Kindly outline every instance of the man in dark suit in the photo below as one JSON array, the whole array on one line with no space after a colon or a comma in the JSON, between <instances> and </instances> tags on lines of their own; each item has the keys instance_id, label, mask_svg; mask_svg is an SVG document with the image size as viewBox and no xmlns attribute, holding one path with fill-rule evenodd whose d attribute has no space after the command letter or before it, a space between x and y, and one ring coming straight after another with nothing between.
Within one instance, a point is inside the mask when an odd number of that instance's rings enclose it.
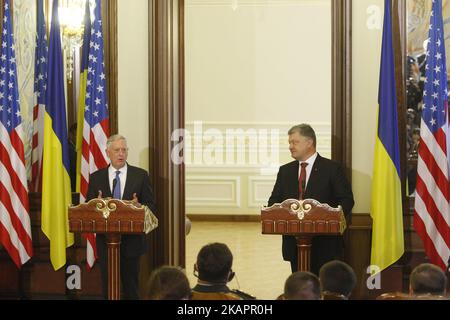
<instances>
[{"instance_id":1,"label":"man in dark suit","mask_svg":"<svg viewBox=\"0 0 450 320\"><path fill-rule=\"evenodd\" d=\"M345 214L347 223L350 223L350 214L354 203L352 190L341 165L334 161L321 157L316 151L316 136L312 127L306 124L301 124L291 128L288 133L289 137L289 148L291 155L295 160L280 167L275 185L268 202L269 206L275 203L280 203L287 199L304 199L311 198L334 207L341 205ZM317 275L321 266L329 261L342 258L343 250L343 240L341 236L315 236L312 241L311 258L311 271ZM296 240L294 236L283 236L282 251L284 260L290 261L292 273L297 271L297 253Z\"/></svg>"},{"instance_id":2,"label":"man in dark suit","mask_svg":"<svg viewBox=\"0 0 450 320\"><path fill-rule=\"evenodd\" d=\"M107 168L101 169L91 174L89 184L87 196L87 201L97 197L112 197L124 200L133 200L149 207L155 214L155 204L148 174L145 170L127 164L128 149L125 137L118 135L113 135L108 139L106 152L111 162ZM120 270L124 296L123 299L139 299L138 287L140 256L146 251L147 247L144 235L122 235L120 250ZM106 298L107 294L107 249L104 235L98 234L96 238L97 250L102 276L102 283L103 293Z\"/></svg>"}]
</instances>

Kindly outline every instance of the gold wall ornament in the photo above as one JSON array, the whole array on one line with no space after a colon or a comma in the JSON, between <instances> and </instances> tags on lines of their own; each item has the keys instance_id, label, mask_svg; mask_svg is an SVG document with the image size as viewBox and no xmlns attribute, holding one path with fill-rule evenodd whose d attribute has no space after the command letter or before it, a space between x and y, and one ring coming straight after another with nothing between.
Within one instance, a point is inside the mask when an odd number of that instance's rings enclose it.
<instances>
[{"instance_id":1,"label":"gold wall ornament","mask_svg":"<svg viewBox=\"0 0 450 320\"><path fill-rule=\"evenodd\" d=\"M33 122L33 110L35 102L34 83L35 54L36 38L36 1L24 0L14 0L13 8L14 34L17 74L19 96L23 130L24 134L22 138L24 142L24 150L27 167L27 176L31 177Z\"/></svg>"}]
</instances>

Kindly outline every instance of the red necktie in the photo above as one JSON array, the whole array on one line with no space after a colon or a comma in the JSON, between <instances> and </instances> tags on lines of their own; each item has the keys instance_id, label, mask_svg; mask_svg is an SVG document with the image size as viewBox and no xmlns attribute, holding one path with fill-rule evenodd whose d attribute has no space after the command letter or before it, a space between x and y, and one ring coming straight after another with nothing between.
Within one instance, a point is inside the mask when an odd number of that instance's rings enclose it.
<instances>
[{"instance_id":1,"label":"red necktie","mask_svg":"<svg viewBox=\"0 0 450 320\"><path fill-rule=\"evenodd\" d=\"M301 170L299 178L299 198L300 200L304 199L304 192L306 188L306 166L309 164L305 162L304 162L300 164L301 168Z\"/></svg>"}]
</instances>

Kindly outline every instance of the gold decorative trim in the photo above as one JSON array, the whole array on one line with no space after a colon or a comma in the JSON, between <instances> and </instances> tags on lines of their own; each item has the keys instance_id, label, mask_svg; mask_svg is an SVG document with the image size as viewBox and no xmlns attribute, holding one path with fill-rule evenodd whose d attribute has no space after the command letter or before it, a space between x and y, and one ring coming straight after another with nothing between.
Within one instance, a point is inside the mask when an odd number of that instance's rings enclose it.
<instances>
[{"instance_id":1,"label":"gold decorative trim","mask_svg":"<svg viewBox=\"0 0 450 320\"><path fill-rule=\"evenodd\" d=\"M263 206L262 205L262 209L268 209L277 208L285 206L288 206L293 214L296 214L300 220L304 220L304 215L310 211L314 207L321 207L329 211L332 211L338 213L342 211L342 206L335 207L331 207L328 203L320 203L319 201L312 199L296 200L298 199L288 199L280 203L274 203L271 207Z\"/></svg>"},{"instance_id":2,"label":"gold decorative trim","mask_svg":"<svg viewBox=\"0 0 450 320\"><path fill-rule=\"evenodd\" d=\"M91 199L88 203L89 205L92 201L95 205L95 207L98 212L102 213L103 217L106 221L106 230L108 223L108 219L111 213L117 210L117 202L120 202L130 208L134 210L144 211L144 229L143 231L147 234L158 227L158 219L149 208L145 205L140 204L130 200L124 200L116 199L109 197L107 198L97 198ZM69 206L72 208L76 208L81 206L81 204L74 206Z\"/></svg>"},{"instance_id":3,"label":"gold decorative trim","mask_svg":"<svg viewBox=\"0 0 450 320\"><path fill-rule=\"evenodd\" d=\"M144 232L147 234L158 227L158 219L148 207L144 205L145 212L144 221Z\"/></svg>"},{"instance_id":4,"label":"gold decorative trim","mask_svg":"<svg viewBox=\"0 0 450 320\"><path fill-rule=\"evenodd\" d=\"M306 212L307 214L311 209L312 208L311 204L303 202L305 201L303 200L299 200L301 201L295 201L291 203L290 207L291 211L292 211L296 213L299 220L303 220Z\"/></svg>"},{"instance_id":5,"label":"gold decorative trim","mask_svg":"<svg viewBox=\"0 0 450 320\"><path fill-rule=\"evenodd\" d=\"M110 199L112 198L108 198L104 199L97 199L99 202L96 203L96 210L102 213L104 219L108 219L111 212L113 212L117 209L117 205L114 203L110 202Z\"/></svg>"}]
</instances>

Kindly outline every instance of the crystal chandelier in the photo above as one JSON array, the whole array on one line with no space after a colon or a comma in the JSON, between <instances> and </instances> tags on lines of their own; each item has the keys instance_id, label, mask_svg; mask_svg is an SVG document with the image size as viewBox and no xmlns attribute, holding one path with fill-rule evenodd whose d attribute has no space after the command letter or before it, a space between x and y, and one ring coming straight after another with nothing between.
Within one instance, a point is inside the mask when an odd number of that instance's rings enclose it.
<instances>
[{"instance_id":1,"label":"crystal chandelier","mask_svg":"<svg viewBox=\"0 0 450 320\"><path fill-rule=\"evenodd\" d=\"M62 33L62 37L63 47L66 52L66 72L67 80L71 83L74 69L74 56L75 50L79 50L83 41L83 31L84 27L83 22L84 16L85 0L62 0L59 6L59 16Z\"/></svg>"}]
</instances>

